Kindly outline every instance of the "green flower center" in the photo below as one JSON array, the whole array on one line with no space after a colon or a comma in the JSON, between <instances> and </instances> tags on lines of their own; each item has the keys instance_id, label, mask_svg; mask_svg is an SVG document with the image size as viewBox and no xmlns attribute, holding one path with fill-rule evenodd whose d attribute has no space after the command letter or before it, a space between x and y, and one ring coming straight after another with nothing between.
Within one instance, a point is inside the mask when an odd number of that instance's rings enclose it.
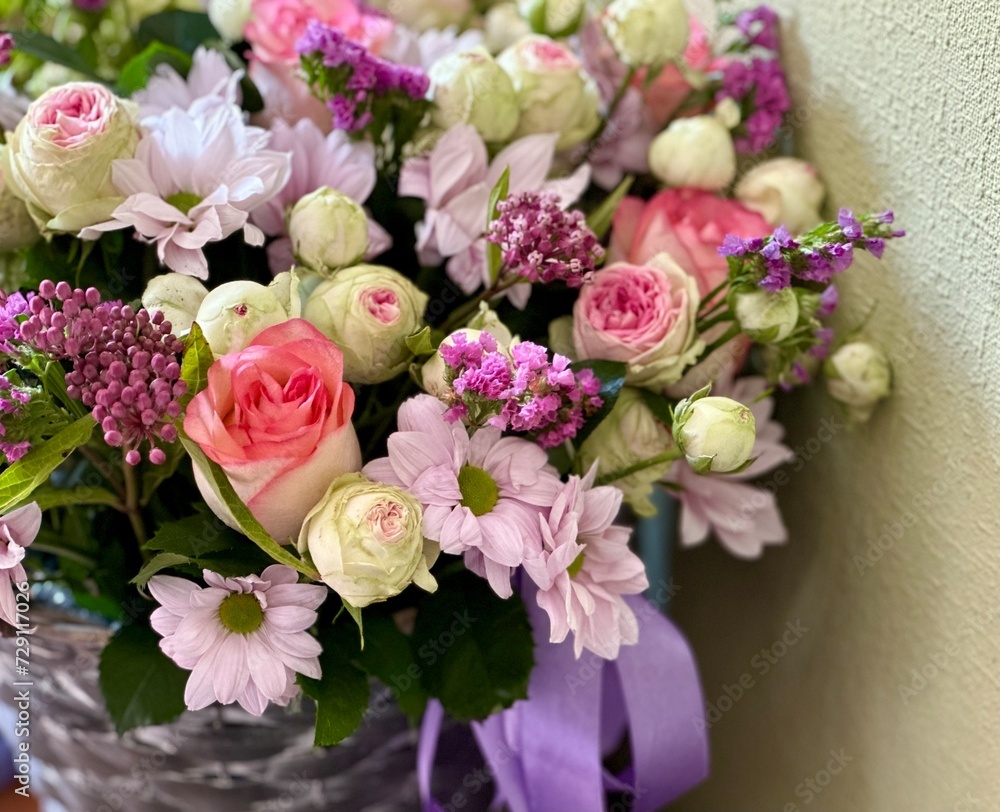
<instances>
[{"instance_id":1,"label":"green flower center","mask_svg":"<svg viewBox=\"0 0 1000 812\"><path fill-rule=\"evenodd\" d=\"M166 198L166 202L179 210L186 215L189 213L190 209L202 201L201 197L192 193L182 192L178 192Z\"/></svg>"},{"instance_id":2,"label":"green flower center","mask_svg":"<svg viewBox=\"0 0 1000 812\"><path fill-rule=\"evenodd\" d=\"M264 612L258 599L251 593L236 593L229 596L222 601L219 608L219 618L222 624L228 631L239 634L249 634L255 631L262 625L264 618Z\"/></svg>"},{"instance_id":3,"label":"green flower center","mask_svg":"<svg viewBox=\"0 0 1000 812\"><path fill-rule=\"evenodd\" d=\"M481 516L491 512L499 500L499 490L497 484L489 473L482 469L471 465L466 465L460 470L458 478L459 487L462 495L461 505L470 509L475 516Z\"/></svg>"},{"instance_id":4,"label":"green flower center","mask_svg":"<svg viewBox=\"0 0 1000 812\"><path fill-rule=\"evenodd\" d=\"M580 553L567 569L567 572L571 579L576 577L579 573L582 570L585 558L585 551Z\"/></svg>"}]
</instances>

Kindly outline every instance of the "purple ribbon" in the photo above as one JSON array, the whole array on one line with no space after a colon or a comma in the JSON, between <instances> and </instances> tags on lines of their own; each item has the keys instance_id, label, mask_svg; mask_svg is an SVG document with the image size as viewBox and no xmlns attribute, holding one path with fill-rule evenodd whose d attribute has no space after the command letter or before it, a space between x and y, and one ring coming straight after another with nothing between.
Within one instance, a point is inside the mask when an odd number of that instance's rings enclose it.
<instances>
[{"instance_id":1,"label":"purple ribbon","mask_svg":"<svg viewBox=\"0 0 1000 812\"><path fill-rule=\"evenodd\" d=\"M555 809L571 809L575 812L604 812L605 790L627 792L634 800L634 812L653 812L701 782L708 775L708 750L702 696L692 652L678 630L651 603L639 597L627 598L640 624L639 643L622 647L617 661L607 662L589 653L576 660L571 639L559 644L548 643L549 621L527 589L525 596L536 639L536 663L529 686L529 700L516 702L511 708L471 726L497 787L494 805L504 804L513 812L548 812ZM423 812L439 812L442 808L431 794L431 778L444 711L438 702L431 701L422 723L418 748L418 774ZM632 766L622 774L612 775L602 767L602 757L617 749L626 731L631 739Z\"/></svg>"}]
</instances>

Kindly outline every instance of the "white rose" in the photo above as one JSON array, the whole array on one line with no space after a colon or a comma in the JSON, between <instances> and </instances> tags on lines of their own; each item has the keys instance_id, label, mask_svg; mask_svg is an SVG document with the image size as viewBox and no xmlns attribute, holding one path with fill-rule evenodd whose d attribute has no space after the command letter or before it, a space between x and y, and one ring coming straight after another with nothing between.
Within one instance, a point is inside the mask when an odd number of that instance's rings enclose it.
<instances>
[{"instance_id":1,"label":"white rose","mask_svg":"<svg viewBox=\"0 0 1000 812\"><path fill-rule=\"evenodd\" d=\"M472 0L377 0L371 5L388 11L397 22L414 31L423 32L432 29L443 29L453 26L458 26L465 22L472 14Z\"/></svg>"},{"instance_id":2,"label":"white rose","mask_svg":"<svg viewBox=\"0 0 1000 812\"><path fill-rule=\"evenodd\" d=\"M804 233L819 224L822 219L819 211L825 196L825 189L816 171L809 163L796 158L782 157L766 161L751 169L735 186L735 197L749 209L759 213L773 226L785 225L793 235Z\"/></svg>"},{"instance_id":3,"label":"white rose","mask_svg":"<svg viewBox=\"0 0 1000 812\"><path fill-rule=\"evenodd\" d=\"M687 45L690 31L688 15L682 0L612 0L603 18L605 32L620 58L627 64L635 67L663 65L682 56Z\"/></svg>"},{"instance_id":4,"label":"white rose","mask_svg":"<svg viewBox=\"0 0 1000 812\"><path fill-rule=\"evenodd\" d=\"M460 124L472 124L486 142L501 142L507 140L517 127L520 113L517 96L510 78L496 62L485 48L479 47L447 56L434 63L429 73L432 84L432 96L435 106L432 115L433 123L444 130Z\"/></svg>"},{"instance_id":5,"label":"white rose","mask_svg":"<svg viewBox=\"0 0 1000 812\"><path fill-rule=\"evenodd\" d=\"M251 0L207 0L207 12L210 20L215 28L227 42L238 42L242 40L244 27L251 17Z\"/></svg>"},{"instance_id":6,"label":"white rose","mask_svg":"<svg viewBox=\"0 0 1000 812\"><path fill-rule=\"evenodd\" d=\"M484 17L484 44L491 53L496 55L532 33L530 25L521 17L515 2L504 2L491 8Z\"/></svg>"},{"instance_id":7,"label":"white rose","mask_svg":"<svg viewBox=\"0 0 1000 812\"><path fill-rule=\"evenodd\" d=\"M293 251L299 262L315 271L328 272L356 263L365 253L369 245L368 219L362 207L349 196L328 187L321 187L300 199L292 208L288 217L288 229Z\"/></svg>"},{"instance_id":8,"label":"white rose","mask_svg":"<svg viewBox=\"0 0 1000 812\"><path fill-rule=\"evenodd\" d=\"M651 172L665 184L675 187L690 187L712 191L722 190L730 184L736 175L736 153L729 129L715 116L710 114L686 118L675 119L668 128L653 140L649 150L649 163Z\"/></svg>"},{"instance_id":9,"label":"white rose","mask_svg":"<svg viewBox=\"0 0 1000 812\"><path fill-rule=\"evenodd\" d=\"M430 593L436 591L437 583L429 570L439 554L438 544L424 540L422 529L422 508L415 498L402 489L370 481L362 474L345 474L334 481L322 500L306 517L299 537L298 550L308 552L323 581L352 606L359 608L399 595L411 582Z\"/></svg>"},{"instance_id":10,"label":"white rose","mask_svg":"<svg viewBox=\"0 0 1000 812\"><path fill-rule=\"evenodd\" d=\"M221 285L210 292L202 301L195 318L216 358L245 349L260 332L289 320L288 313L272 290L257 283L246 281L236 281Z\"/></svg>"},{"instance_id":11,"label":"white rose","mask_svg":"<svg viewBox=\"0 0 1000 812\"><path fill-rule=\"evenodd\" d=\"M195 321L202 303L209 292L202 282L196 278L185 274L175 273L167 273L152 278L147 285L141 299L143 307L150 311L160 310L171 324L175 335L182 336L190 331L191 325Z\"/></svg>"},{"instance_id":12,"label":"white rose","mask_svg":"<svg viewBox=\"0 0 1000 812\"><path fill-rule=\"evenodd\" d=\"M796 327L799 319L799 303L794 289L790 287L773 293L760 289L751 290L737 293L734 297L734 311L742 331L751 339L760 343L778 343L788 337Z\"/></svg>"},{"instance_id":13,"label":"white rose","mask_svg":"<svg viewBox=\"0 0 1000 812\"><path fill-rule=\"evenodd\" d=\"M358 265L338 272L318 285L305 302L302 316L340 347L344 356L344 380L353 383L373 384L389 380L404 371L412 354L404 340L424 327L423 316L429 297L404 276L390 268L371 265Z\"/></svg>"},{"instance_id":14,"label":"white rose","mask_svg":"<svg viewBox=\"0 0 1000 812\"><path fill-rule=\"evenodd\" d=\"M688 399L681 401L675 409L673 427L673 436L693 469L698 473L730 473L739 471L749 462L756 439L755 422L752 410L730 398L706 396L710 388L706 387Z\"/></svg>"},{"instance_id":15,"label":"white rose","mask_svg":"<svg viewBox=\"0 0 1000 812\"><path fill-rule=\"evenodd\" d=\"M2 154L7 148L0 144L0 254L30 247L41 237L38 227L33 220L23 200L16 196L3 181L2 164L3 166Z\"/></svg>"},{"instance_id":16,"label":"white rose","mask_svg":"<svg viewBox=\"0 0 1000 812\"><path fill-rule=\"evenodd\" d=\"M586 0L518 0L518 12L527 21L533 32L556 38L568 37L578 29L583 19L586 8Z\"/></svg>"},{"instance_id":17,"label":"white rose","mask_svg":"<svg viewBox=\"0 0 1000 812\"><path fill-rule=\"evenodd\" d=\"M846 406L854 422L864 422L869 419L879 401L888 397L891 392L892 373L889 361L881 349L865 341L854 341L840 347L824 362L824 372L827 378L828 390L833 398Z\"/></svg>"},{"instance_id":18,"label":"white rose","mask_svg":"<svg viewBox=\"0 0 1000 812\"><path fill-rule=\"evenodd\" d=\"M556 150L567 150L582 143L594 135L601 123L599 110L600 98L596 84L583 70L579 60L568 46L543 36L528 36L511 46L498 57L497 61L511 78L518 97L521 114L515 137L541 133L559 133Z\"/></svg>"}]
</instances>

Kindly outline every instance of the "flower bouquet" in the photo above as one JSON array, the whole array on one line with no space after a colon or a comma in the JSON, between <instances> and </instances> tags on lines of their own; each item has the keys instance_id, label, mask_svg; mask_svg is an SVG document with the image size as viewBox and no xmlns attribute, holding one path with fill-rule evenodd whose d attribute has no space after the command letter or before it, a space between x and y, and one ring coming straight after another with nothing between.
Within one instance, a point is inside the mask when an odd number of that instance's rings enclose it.
<instances>
[{"instance_id":1,"label":"flower bouquet","mask_svg":"<svg viewBox=\"0 0 1000 812\"><path fill-rule=\"evenodd\" d=\"M269 708L315 703L315 745L328 748L351 736L366 717L372 681L382 682L420 731L417 764L424 809L458 808L488 781L512 811L659 809L707 773L706 730L695 665L680 633L643 597L651 579L631 544L625 504L638 516L654 515L653 488L664 487L681 503L681 542L694 545L712 534L736 555L751 558L786 535L772 494L748 482L791 457L772 414L772 395L826 375L831 393L859 423L890 390L889 362L855 330L837 335L827 321L837 306L836 279L862 250L879 257L895 231L891 212L821 221L824 189L813 167L787 155L790 100L779 58L778 19L764 6L706 28L674 0L522 0L516 3L428 0L369 5L353 0L209 0L206 11L116 0L78 0L70 6L15 0L0 45L2 63L0 378L0 619L24 633L30 626L31 584L58 584L117 629L99 660L105 706L119 733L234 702L256 717ZM468 724L485 763L485 776L434 789L438 737L445 716Z\"/></svg>"}]
</instances>

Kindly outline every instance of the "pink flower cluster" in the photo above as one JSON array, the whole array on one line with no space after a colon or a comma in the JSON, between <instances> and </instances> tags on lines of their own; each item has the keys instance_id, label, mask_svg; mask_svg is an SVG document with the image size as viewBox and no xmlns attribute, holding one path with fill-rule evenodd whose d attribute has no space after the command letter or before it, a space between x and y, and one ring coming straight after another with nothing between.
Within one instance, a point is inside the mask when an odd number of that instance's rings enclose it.
<instances>
[{"instance_id":1,"label":"pink flower cluster","mask_svg":"<svg viewBox=\"0 0 1000 812\"><path fill-rule=\"evenodd\" d=\"M522 342L511 348L509 356L500 349L495 338L486 331L472 342L464 333L458 333L440 348L441 355L452 374L453 402L445 417L450 423L470 418L479 423L487 414L486 423L500 429L534 434L537 442L542 448L552 448L575 436L589 417L604 405L600 396L601 382L588 368L574 373L567 358L556 353L550 362L546 348L531 342Z\"/></svg>"},{"instance_id":2,"label":"pink flower cluster","mask_svg":"<svg viewBox=\"0 0 1000 812\"><path fill-rule=\"evenodd\" d=\"M30 402L31 397L30 392L11 383L7 378L0 376L0 451L5 457L8 463L12 464L25 455L30 448L30 442L26 440L12 440L8 438L7 427L3 421L4 416L12 415L15 421L19 419L23 406Z\"/></svg>"},{"instance_id":3,"label":"pink flower cluster","mask_svg":"<svg viewBox=\"0 0 1000 812\"><path fill-rule=\"evenodd\" d=\"M579 287L588 281L605 252L594 233L587 225L584 215L578 211L564 211L556 194L527 191L510 196L498 204L498 217L490 223L487 240L500 248L504 265L507 270L533 282L547 284L560 279L570 287Z\"/></svg>"},{"instance_id":4,"label":"pink flower cluster","mask_svg":"<svg viewBox=\"0 0 1000 812\"><path fill-rule=\"evenodd\" d=\"M143 308L137 311L118 302L103 302L97 289L72 289L65 280L55 284L45 279L29 304L30 316L20 327L20 337L28 345L54 359L71 361L72 369L66 376L68 394L90 408L109 446L128 448L125 458L130 465L137 465L142 459L137 447L145 440L151 445L149 460L156 465L165 461L165 453L155 445L159 441L170 443L178 438L173 422L182 412L178 399L187 393L187 385L180 378L180 358L184 344L171 333L171 325L159 311L151 314Z\"/></svg>"}]
</instances>

